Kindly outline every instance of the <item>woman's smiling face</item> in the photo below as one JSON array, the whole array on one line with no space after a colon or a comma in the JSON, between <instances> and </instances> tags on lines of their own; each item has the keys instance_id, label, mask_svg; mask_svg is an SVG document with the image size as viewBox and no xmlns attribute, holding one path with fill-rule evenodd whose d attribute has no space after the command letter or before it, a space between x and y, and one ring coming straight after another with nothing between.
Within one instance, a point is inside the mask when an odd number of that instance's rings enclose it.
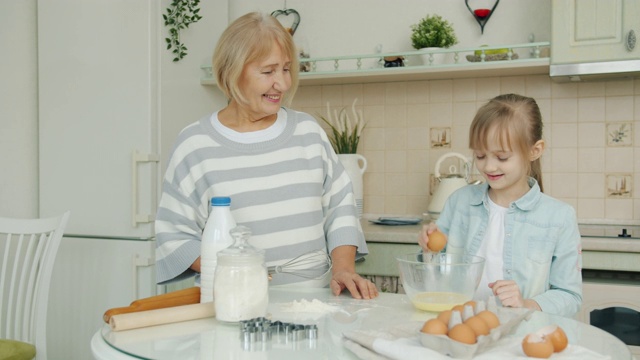
<instances>
[{"instance_id":1,"label":"woman's smiling face","mask_svg":"<svg viewBox=\"0 0 640 360\"><path fill-rule=\"evenodd\" d=\"M281 49L275 42L270 53L265 59L250 62L245 65L238 85L247 101L248 102L241 105L251 114L252 119L260 119L274 114L278 112L282 105L282 101L286 92L291 86L292 81L290 72L291 60Z\"/></svg>"}]
</instances>

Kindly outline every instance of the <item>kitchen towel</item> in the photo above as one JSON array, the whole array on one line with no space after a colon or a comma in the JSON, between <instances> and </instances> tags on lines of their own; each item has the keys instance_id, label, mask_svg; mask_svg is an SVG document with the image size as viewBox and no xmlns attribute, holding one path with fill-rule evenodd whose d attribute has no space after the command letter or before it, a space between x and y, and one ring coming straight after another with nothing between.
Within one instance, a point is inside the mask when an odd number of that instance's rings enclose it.
<instances>
[{"instance_id":1,"label":"kitchen towel","mask_svg":"<svg viewBox=\"0 0 640 360\"><path fill-rule=\"evenodd\" d=\"M202 303L178 306L160 309L142 311L133 313L119 314L111 316L109 323L112 331L118 331L152 326L198 319L216 316L213 302Z\"/></svg>"},{"instance_id":2,"label":"kitchen towel","mask_svg":"<svg viewBox=\"0 0 640 360\"><path fill-rule=\"evenodd\" d=\"M425 347L421 344L417 335L422 323L417 322L378 331L370 330L353 330L343 333L343 345L361 360L412 360L419 359L442 360L451 360L452 358ZM477 355L472 359L481 360L519 360L530 359L523 354L521 347L522 338L517 336L508 336L501 339L483 353ZM570 344L563 352L553 354L551 359L566 360L611 360L611 356L604 356L581 346Z\"/></svg>"}]
</instances>

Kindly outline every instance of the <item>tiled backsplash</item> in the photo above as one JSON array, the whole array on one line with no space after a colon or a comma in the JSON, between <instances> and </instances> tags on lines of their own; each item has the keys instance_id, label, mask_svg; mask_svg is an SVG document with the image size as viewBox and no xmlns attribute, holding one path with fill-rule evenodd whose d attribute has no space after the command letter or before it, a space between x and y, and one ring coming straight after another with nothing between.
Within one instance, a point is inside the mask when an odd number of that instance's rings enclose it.
<instances>
[{"instance_id":1,"label":"tiled backsplash","mask_svg":"<svg viewBox=\"0 0 640 360\"><path fill-rule=\"evenodd\" d=\"M358 151L367 158L368 167L364 177L364 214L422 215L426 211L430 200L429 185L436 161L442 155L451 151L470 156L468 148L468 129L476 110L489 99L501 93L517 93L533 97L537 100L543 115L545 140L548 146L542 158L544 191L574 206L580 220L640 220L640 82L640 78L611 81L571 83L555 83L545 75L466 79L313 86L301 86L291 107L314 115L326 112L326 103L330 103L332 109L350 105L358 97L356 107L362 110L367 123Z\"/></svg>"}]
</instances>

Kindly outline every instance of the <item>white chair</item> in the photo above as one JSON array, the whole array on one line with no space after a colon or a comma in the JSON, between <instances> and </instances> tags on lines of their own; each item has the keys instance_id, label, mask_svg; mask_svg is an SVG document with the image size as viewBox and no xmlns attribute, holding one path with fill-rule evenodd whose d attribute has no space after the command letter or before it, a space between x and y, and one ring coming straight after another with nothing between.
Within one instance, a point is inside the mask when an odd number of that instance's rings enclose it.
<instances>
[{"instance_id":1,"label":"white chair","mask_svg":"<svg viewBox=\"0 0 640 360\"><path fill-rule=\"evenodd\" d=\"M35 351L35 358L39 360L47 358L46 347L46 325L49 290L53 266L63 233L68 221L69 215L68 211L60 216L40 219L22 219L0 218L0 287L1 291L0 296L0 359L6 358L19 359L32 357Z\"/></svg>"}]
</instances>

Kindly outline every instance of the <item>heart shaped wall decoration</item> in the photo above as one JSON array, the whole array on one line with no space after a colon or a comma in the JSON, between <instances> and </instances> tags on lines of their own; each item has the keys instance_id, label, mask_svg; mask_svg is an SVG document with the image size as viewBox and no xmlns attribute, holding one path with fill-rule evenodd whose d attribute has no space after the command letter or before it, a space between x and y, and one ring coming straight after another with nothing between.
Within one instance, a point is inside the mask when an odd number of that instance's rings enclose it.
<instances>
[{"instance_id":1,"label":"heart shaped wall decoration","mask_svg":"<svg viewBox=\"0 0 640 360\"><path fill-rule=\"evenodd\" d=\"M485 24L487 23L489 19L493 14L500 0L495 0L494 6L490 9L480 9L472 10L469 4L469 0L465 0L465 4L470 12L474 17L480 26L481 28L481 33L483 33Z\"/></svg>"},{"instance_id":2,"label":"heart shaped wall decoration","mask_svg":"<svg viewBox=\"0 0 640 360\"><path fill-rule=\"evenodd\" d=\"M291 15L293 16L293 20L291 24L291 25L288 26L284 24L282 25L286 28L287 28L291 35L293 36L300 22L300 16L298 12L296 10L292 9L285 9L283 10L276 10L271 13L271 16L278 18L279 16L283 16L287 17Z\"/></svg>"}]
</instances>

